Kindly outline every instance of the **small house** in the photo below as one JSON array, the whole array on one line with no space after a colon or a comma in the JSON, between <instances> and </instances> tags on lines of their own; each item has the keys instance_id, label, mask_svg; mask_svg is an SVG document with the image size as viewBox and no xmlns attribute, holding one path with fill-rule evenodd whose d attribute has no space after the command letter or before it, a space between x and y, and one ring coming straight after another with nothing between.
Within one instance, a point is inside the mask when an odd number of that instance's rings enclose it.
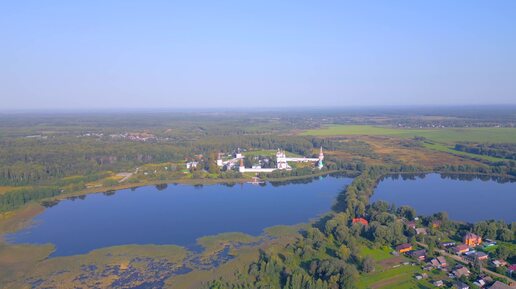
<instances>
[{"instance_id":1,"label":"small house","mask_svg":"<svg viewBox=\"0 0 516 289\"><path fill-rule=\"evenodd\" d=\"M416 222L414 221L406 221L404 222L407 227L412 229L416 229Z\"/></svg>"},{"instance_id":2,"label":"small house","mask_svg":"<svg viewBox=\"0 0 516 289\"><path fill-rule=\"evenodd\" d=\"M470 232L468 233L466 233L463 238L463 243L471 247L474 247L480 245L482 242L482 238L479 236Z\"/></svg>"},{"instance_id":3,"label":"small house","mask_svg":"<svg viewBox=\"0 0 516 289\"><path fill-rule=\"evenodd\" d=\"M498 281L497 281L489 287L487 288L490 289L515 289L516 287L516 286L510 286L502 282Z\"/></svg>"},{"instance_id":4,"label":"small house","mask_svg":"<svg viewBox=\"0 0 516 289\"><path fill-rule=\"evenodd\" d=\"M442 223L440 220L433 220L431 223L431 227L435 229L438 228L440 228Z\"/></svg>"},{"instance_id":5,"label":"small house","mask_svg":"<svg viewBox=\"0 0 516 289\"><path fill-rule=\"evenodd\" d=\"M482 252L472 251L466 252L464 258L469 261L473 262L476 260L481 261L486 260L488 259L488 255L486 253Z\"/></svg>"},{"instance_id":6,"label":"small house","mask_svg":"<svg viewBox=\"0 0 516 289\"><path fill-rule=\"evenodd\" d=\"M433 267L438 268L440 267L440 265L439 261L435 258L434 258L432 259L431 259L430 263Z\"/></svg>"},{"instance_id":7,"label":"small house","mask_svg":"<svg viewBox=\"0 0 516 289\"><path fill-rule=\"evenodd\" d=\"M409 252L408 255L413 258L420 260L424 260L426 257L426 251L425 249L422 249L418 250L414 250Z\"/></svg>"},{"instance_id":8,"label":"small house","mask_svg":"<svg viewBox=\"0 0 516 289\"><path fill-rule=\"evenodd\" d=\"M516 264L514 264L510 265L507 269L507 274L512 277L515 272L516 274Z\"/></svg>"},{"instance_id":9,"label":"small house","mask_svg":"<svg viewBox=\"0 0 516 289\"><path fill-rule=\"evenodd\" d=\"M469 270L465 267L464 266L460 266L453 270L453 274L458 278L460 278L462 276L466 276L466 277L470 275L471 274Z\"/></svg>"},{"instance_id":10,"label":"small house","mask_svg":"<svg viewBox=\"0 0 516 289\"><path fill-rule=\"evenodd\" d=\"M486 253L482 252L477 252L475 255L476 260L477 260L481 261L486 260L488 259L488 255Z\"/></svg>"},{"instance_id":11,"label":"small house","mask_svg":"<svg viewBox=\"0 0 516 289\"><path fill-rule=\"evenodd\" d=\"M193 161L191 162L187 162L186 164L186 168L189 169L196 168L198 164L198 162Z\"/></svg>"},{"instance_id":12,"label":"small house","mask_svg":"<svg viewBox=\"0 0 516 289\"><path fill-rule=\"evenodd\" d=\"M441 256L439 256L436 258L438 262L439 262L441 267L443 267L443 268L447 266L447 263L445 257Z\"/></svg>"},{"instance_id":13,"label":"small house","mask_svg":"<svg viewBox=\"0 0 516 289\"><path fill-rule=\"evenodd\" d=\"M396 246L395 250L400 253L405 253L411 251L413 248L411 244L405 243L403 244L399 244L401 245Z\"/></svg>"},{"instance_id":14,"label":"small house","mask_svg":"<svg viewBox=\"0 0 516 289\"><path fill-rule=\"evenodd\" d=\"M487 284L486 283L482 278L477 279L475 282L472 283L478 287L482 288L483 287Z\"/></svg>"},{"instance_id":15,"label":"small house","mask_svg":"<svg viewBox=\"0 0 516 289\"><path fill-rule=\"evenodd\" d=\"M452 247L456 245L456 243L452 241L447 241L449 242L444 242L440 243L440 247L442 248L446 248L444 249Z\"/></svg>"},{"instance_id":16,"label":"small house","mask_svg":"<svg viewBox=\"0 0 516 289\"><path fill-rule=\"evenodd\" d=\"M415 231L417 235L427 235L427 231L426 228L416 228Z\"/></svg>"},{"instance_id":17,"label":"small house","mask_svg":"<svg viewBox=\"0 0 516 289\"><path fill-rule=\"evenodd\" d=\"M460 255L465 253L469 251L469 246L465 244L460 244L452 248L453 253Z\"/></svg>"},{"instance_id":18,"label":"small house","mask_svg":"<svg viewBox=\"0 0 516 289\"><path fill-rule=\"evenodd\" d=\"M459 281L455 284L454 288L461 289L468 289L470 288L469 285L468 285L465 283Z\"/></svg>"},{"instance_id":19,"label":"small house","mask_svg":"<svg viewBox=\"0 0 516 289\"><path fill-rule=\"evenodd\" d=\"M444 286L444 282L441 280L437 280L433 282L433 285L437 287L441 287Z\"/></svg>"},{"instance_id":20,"label":"small house","mask_svg":"<svg viewBox=\"0 0 516 289\"><path fill-rule=\"evenodd\" d=\"M495 260L493 260L492 263L495 267L506 266L507 266L507 262L505 260L497 259Z\"/></svg>"}]
</instances>

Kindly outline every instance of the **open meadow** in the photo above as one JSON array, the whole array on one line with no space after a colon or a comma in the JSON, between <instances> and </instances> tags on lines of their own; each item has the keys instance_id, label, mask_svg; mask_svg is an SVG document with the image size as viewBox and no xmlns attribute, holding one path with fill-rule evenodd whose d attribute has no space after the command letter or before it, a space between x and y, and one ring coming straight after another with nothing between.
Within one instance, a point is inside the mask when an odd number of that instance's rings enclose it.
<instances>
[{"instance_id":1,"label":"open meadow","mask_svg":"<svg viewBox=\"0 0 516 289\"><path fill-rule=\"evenodd\" d=\"M302 135L319 136L358 136L362 135L373 136L387 136L404 138L423 137L434 141L446 143L466 142L495 143L516 143L516 128L490 128L486 127L470 128L447 128L425 129L411 129L384 127L365 125L330 125L319 129L308 130L301 133Z\"/></svg>"}]
</instances>

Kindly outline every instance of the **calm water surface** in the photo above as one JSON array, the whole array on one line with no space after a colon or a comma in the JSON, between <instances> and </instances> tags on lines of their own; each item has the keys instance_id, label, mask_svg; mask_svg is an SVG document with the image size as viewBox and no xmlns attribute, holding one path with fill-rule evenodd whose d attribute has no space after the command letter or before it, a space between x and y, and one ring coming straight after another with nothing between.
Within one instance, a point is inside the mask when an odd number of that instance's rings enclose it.
<instances>
[{"instance_id":1,"label":"calm water surface","mask_svg":"<svg viewBox=\"0 0 516 289\"><path fill-rule=\"evenodd\" d=\"M270 184L259 186L248 184L230 186L224 185L193 186L189 185L170 185L158 188L153 186L142 187L135 190L122 190L110 195L101 193L88 195L83 199L65 200L46 210L35 218L33 226L7 236L9 242L22 243L52 243L57 246L53 256L70 255L84 253L102 247L126 244L176 244L193 248L196 239L203 236L229 232L242 232L258 236L264 228L276 225L290 225L305 222L330 210L338 194L353 179L330 177L329 176L311 181L296 182L279 186Z\"/></svg>"},{"instance_id":2,"label":"calm water surface","mask_svg":"<svg viewBox=\"0 0 516 289\"><path fill-rule=\"evenodd\" d=\"M405 180L400 177L389 177L381 181L370 201L381 200L396 204L397 206L408 205L416 209L417 214L428 215L442 211L448 212L450 219L472 222L483 220L495 219L510 222L516 222L516 182L506 182L502 183L492 179L483 180L476 178L465 180L461 177L457 178L443 177L438 174L430 174L423 177L414 177Z\"/></svg>"}]
</instances>

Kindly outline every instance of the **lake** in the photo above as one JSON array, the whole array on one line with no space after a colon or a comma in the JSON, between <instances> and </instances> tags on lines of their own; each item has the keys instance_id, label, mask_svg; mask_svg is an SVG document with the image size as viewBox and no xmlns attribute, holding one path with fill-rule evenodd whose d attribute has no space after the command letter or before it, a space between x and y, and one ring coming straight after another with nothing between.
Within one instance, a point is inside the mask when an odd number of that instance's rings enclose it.
<instances>
[{"instance_id":1,"label":"lake","mask_svg":"<svg viewBox=\"0 0 516 289\"><path fill-rule=\"evenodd\" d=\"M57 249L51 256L59 256L81 254L102 247L127 244L174 244L194 248L199 237L227 232L241 232L257 236L267 227L278 225L291 225L306 222L330 210L338 195L352 180L351 178L327 176L281 184L253 185L249 184L196 186L190 185L170 185L148 186L114 192L92 194L62 201L48 208L35 218L33 225L6 237L9 242L18 243L53 243Z\"/></svg>"},{"instance_id":2,"label":"lake","mask_svg":"<svg viewBox=\"0 0 516 289\"><path fill-rule=\"evenodd\" d=\"M437 212L446 211L451 219L461 221L474 222L493 219L506 221L510 223L516 221L516 182L502 181L490 178L482 178L467 176L442 176L438 174L430 174L425 176L395 176L387 177L380 182L371 199L372 202L381 200L396 204L398 206L407 205L413 207L419 215L430 215Z\"/></svg>"}]
</instances>

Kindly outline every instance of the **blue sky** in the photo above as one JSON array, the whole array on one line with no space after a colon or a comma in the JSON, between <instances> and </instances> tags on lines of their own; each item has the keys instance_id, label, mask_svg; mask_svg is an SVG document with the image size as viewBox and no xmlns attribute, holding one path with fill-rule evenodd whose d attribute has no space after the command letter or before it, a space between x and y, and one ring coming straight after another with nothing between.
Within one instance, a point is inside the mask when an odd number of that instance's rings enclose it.
<instances>
[{"instance_id":1,"label":"blue sky","mask_svg":"<svg viewBox=\"0 0 516 289\"><path fill-rule=\"evenodd\" d=\"M238 107L282 107L390 105L502 104L516 104L516 1L233 1L12 1L0 1L0 109L139 108Z\"/></svg>"}]
</instances>

